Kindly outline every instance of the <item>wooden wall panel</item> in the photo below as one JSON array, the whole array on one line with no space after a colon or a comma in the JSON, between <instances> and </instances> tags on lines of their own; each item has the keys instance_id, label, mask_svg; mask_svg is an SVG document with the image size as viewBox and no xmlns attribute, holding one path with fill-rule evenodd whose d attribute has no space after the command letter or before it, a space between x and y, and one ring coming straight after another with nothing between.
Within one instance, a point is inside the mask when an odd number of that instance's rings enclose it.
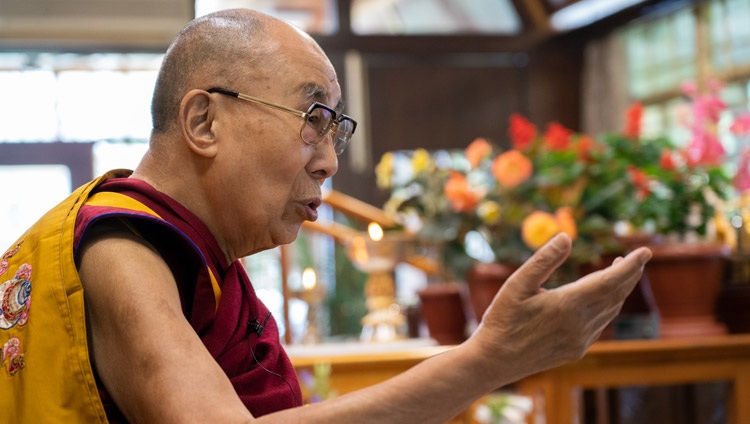
<instances>
[{"instance_id":1,"label":"wooden wall panel","mask_svg":"<svg viewBox=\"0 0 750 424\"><path fill-rule=\"evenodd\" d=\"M541 127L549 121L555 120L574 129L579 129L580 78L582 59L582 46L577 39L546 44L528 53L501 53L389 54L363 54L369 97L367 101L369 116L355 118L368 120L370 152L373 167L386 151L423 147L428 149L463 148L477 136L488 137L500 145L507 146L509 141L507 136L508 118L512 113L522 113ZM372 167L361 172L352 170L345 154L341 157L339 173L332 181L336 189L378 206L383 204L388 194L379 190L373 190L375 179ZM336 55L329 52L336 66Z\"/></svg>"}]
</instances>

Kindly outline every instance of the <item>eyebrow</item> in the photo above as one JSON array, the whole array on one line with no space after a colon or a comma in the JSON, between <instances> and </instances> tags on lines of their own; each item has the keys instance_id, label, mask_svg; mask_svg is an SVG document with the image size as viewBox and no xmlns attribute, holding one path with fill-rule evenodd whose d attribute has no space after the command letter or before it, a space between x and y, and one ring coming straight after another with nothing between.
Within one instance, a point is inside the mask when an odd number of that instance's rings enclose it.
<instances>
[{"instance_id":1,"label":"eyebrow","mask_svg":"<svg viewBox=\"0 0 750 424\"><path fill-rule=\"evenodd\" d=\"M318 84L314 83L307 83L302 86L302 92L305 94L305 98L310 101L316 101L320 103L325 104L326 100L328 99L327 92L323 87ZM335 110L338 115L342 114L344 107L344 103L341 98L333 109Z\"/></svg>"}]
</instances>

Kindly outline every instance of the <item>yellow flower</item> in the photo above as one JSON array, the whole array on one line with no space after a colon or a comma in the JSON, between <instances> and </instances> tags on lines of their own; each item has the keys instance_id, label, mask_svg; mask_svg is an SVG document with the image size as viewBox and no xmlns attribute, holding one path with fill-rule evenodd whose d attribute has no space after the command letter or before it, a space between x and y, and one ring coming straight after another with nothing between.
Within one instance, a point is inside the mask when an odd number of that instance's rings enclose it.
<instances>
[{"instance_id":1,"label":"yellow flower","mask_svg":"<svg viewBox=\"0 0 750 424\"><path fill-rule=\"evenodd\" d=\"M558 219L553 215L549 213L541 211L535 211L524 219L521 230L523 240L531 249L535 250L545 244L555 235L561 231L558 223Z\"/></svg>"},{"instance_id":2,"label":"yellow flower","mask_svg":"<svg viewBox=\"0 0 750 424\"><path fill-rule=\"evenodd\" d=\"M380 162L377 164L375 169L377 186L381 188L390 188L392 180L393 165L393 161L394 155L390 152L386 152L381 158Z\"/></svg>"},{"instance_id":3,"label":"yellow flower","mask_svg":"<svg viewBox=\"0 0 750 424\"><path fill-rule=\"evenodd\" d=\"M432 166L432 160L428 151L422 148L415 149L412 159L412 167L415 174L430 169Z\"/></svg>"},{"instance_id":4,"label":"yellow flower","mask_svg":"<svg viewBox=\"0 0 750 424\"><path fill-rule=\"evenodd\" d=\"M488 201L481 203L478 209L478 215L484 223L491 225L497 224L500 221L502 209L499 203L495 201Z\"/></svg>"}]
</instances>

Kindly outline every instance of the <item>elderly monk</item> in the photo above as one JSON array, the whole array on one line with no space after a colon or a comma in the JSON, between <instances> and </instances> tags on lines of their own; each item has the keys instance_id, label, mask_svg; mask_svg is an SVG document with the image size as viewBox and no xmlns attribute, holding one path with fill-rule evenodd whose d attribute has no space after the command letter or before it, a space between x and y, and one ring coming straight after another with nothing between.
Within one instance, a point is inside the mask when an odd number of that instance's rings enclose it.
<instances>
[{"instance_id":1,"label":"elderly monk","mask_svg":"<svg viewBox=\"0 0 750 424\"><path fill-rule=\"evenodd\" d=\"M167 52L156 84L152 105L153 129L149 149L135 171L114 171L82 187L46 215L4 253L0 265L2 371L0 375L0 415L3 422L69 422L242 423L256 420L266 422L418 423L443 422L463 410L483 394L531 374L580 358L616 313L639 278L651 252L640 248L606 269L554 290L544 291L539 287L570 253L571 241L564 235L555 236L509 279L468 341L381 384L304 408L293 368L280 343L275 321L257 296L238 259L294 240L304 220L316 220L323 182L337 172L337 155L345 149L357 123L342 113L341 93L335 70L321 49L308 35L279 20L248 10L227 10L196 19L181 32Z\"/></svg>"}]
</instances>

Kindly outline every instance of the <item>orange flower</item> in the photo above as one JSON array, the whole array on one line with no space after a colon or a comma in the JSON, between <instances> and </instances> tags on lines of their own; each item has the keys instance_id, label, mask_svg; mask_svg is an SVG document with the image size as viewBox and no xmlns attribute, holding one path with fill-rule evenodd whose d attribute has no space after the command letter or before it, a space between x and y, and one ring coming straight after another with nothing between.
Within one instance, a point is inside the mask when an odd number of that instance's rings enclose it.
<instances>
[{"instance_id":1,"label":"orange flower","mask_svg":"<svg viewBox=\"0 0 750 424\"><path fill-rule=\"evenodd\" d=\"M591 151L592 151L596 143L592 137L584 135L579 138L577 144L578 156L581 161L586 161L589 159Z\"/></svg>"},{"instance_id":2,"label":"orange flower","mask_svg":"<svg viewBox=\"0 0 750 424\"><path fill-rule=\"evenodd\" d=\"M536 136L537 131L536 126L527 120L522 116L518 114L512 114L510 117L510 126L508 132L514 148L519 150L523 150L531 145Z\"/></svg>"},{"instance_id":3,"label":"orange flower","mask_svg":"<svg viewBox=\"0 0 750 424\"><path fill-rule=\"evenodd\" d=\"M528 179L531 175L533 171L533 167L531 161L518 150L510 150L496 157L492 165L492 173L500 185L505 188L512 189Z\"/></svg>"},{"instance_id":4,"label":"orange flower","mask_svg":"<svg viewBox=\"0 0 750 424\"><path fill-rule=\"evenodd\" d=\"M560 231L565 233L570 236L571 240L575 240L577 236L577 228L575 219L573 215L573 209L570 207L562 207L556 211L555 215Z\"/></svg>"},{"instance_id":5,"label":"orange flower","mask_svg":"<svg viewBox=\"0 0 750 424\"><path fill-rule=\"evenodd\" d=\"M465 153L467 159L471 165L472 169L476 168L483 159L491 154L492 148L490 144L486 139L479 137L467 146Z\"/></svg>"},{"instance_id":6,"label":"orange flower","mask_svg":"<svg viewBox=\"0 0 750 424\"><path fill-rule=\"evenodd\" d=\"M455 212L466 212L474 210L477 206L480 196L477 192L473 191L464 175L458 172L452 172L444 188L446 198L450 201L452 207Z\"/></svg>"},{"instance_id":7,"label":"orange flower","mask_svg":"<svg viewBox=\"0 0 750 424\"><path fill-rule=\"evenodd\" d=\"M547 130L544 135L545 144L552 150L563 150L569 147L571 135L573 132L560 124L556 122L548 124Z\"/></svg>"},{"instance_id":8,"label":"orange flower","mask_svg":"<svg viewBox=\"0 0 750 424\"><path fill-rule=\"evenodd\" d=\"M541 211L535 211L524 219L521 230L523 240L531 249L536 250L547 242L555 235L561 231L558 223L558 219L553 215L549 213Z\"/></svg>"},{"instance_id":9,"label":"orange flower","mask_svg":"<svg viewBox=\"0 0 750 424\"><path fill-rule=\"evenodd\" d=\"M641 128L641 123L643 112L643 107L641 103L635 102L627 109L626 114L626 124L622 134L627 137L636 139L640 138Z\"/></svg>"}]
</instances>

